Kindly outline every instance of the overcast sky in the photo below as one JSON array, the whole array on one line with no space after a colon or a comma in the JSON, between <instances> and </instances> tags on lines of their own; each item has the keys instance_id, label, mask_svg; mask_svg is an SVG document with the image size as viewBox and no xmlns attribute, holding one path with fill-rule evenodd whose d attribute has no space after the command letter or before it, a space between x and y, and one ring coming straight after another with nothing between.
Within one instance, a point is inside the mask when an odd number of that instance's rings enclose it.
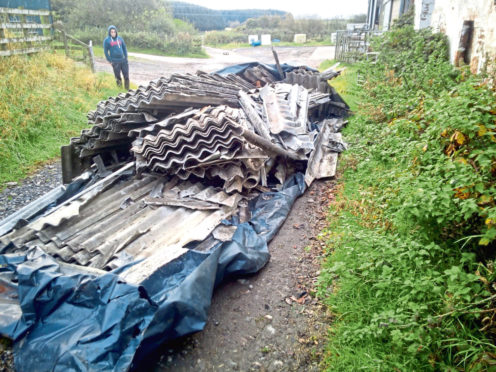
<instances>
[{"instance_id":1,"label":"overcast sky","mask_svg":"<svg viewBox=\"0 0 496 372\"><path fill-rule=\"evenodd\" d=\"M368 1L366 0L274 0L254 0L244 1L222 0L181 0L183 1L200 5L213 9L265 9L269 8L286 11L292 13L295 17L308 16L317 16L322 18L345 17L357 14L366 14Z\"/></svg>"}]
</instances>

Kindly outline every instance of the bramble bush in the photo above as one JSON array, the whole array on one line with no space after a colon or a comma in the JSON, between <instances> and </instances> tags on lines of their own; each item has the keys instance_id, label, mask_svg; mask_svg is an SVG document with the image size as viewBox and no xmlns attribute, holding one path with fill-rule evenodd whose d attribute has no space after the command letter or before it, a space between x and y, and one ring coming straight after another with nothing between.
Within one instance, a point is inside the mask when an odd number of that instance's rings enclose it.
<instances>
[{"instance_id":1,"label":"bramble bush","mask_svg":"<svg viewBox=\"0 0 496 372\"><path fill-rule=\"evenodd\" d=\"M329 213L330 225L322 234L329 249L320 280L320 292L339 319L330 328L328 353L324 363L330 370L487 370L496 367L496 316L494 259L496 236L496 98L494 88L484 76L472 76L466 68L456 69L448 62L448 48L444 36L406 26L394 29L373 41L372 48L380 53L376 63L363 62L357 68L367 81L354 92L360 96L360 107L344 133L352 147L341 159L342 185Z\"/></svg>"}]
</instances>

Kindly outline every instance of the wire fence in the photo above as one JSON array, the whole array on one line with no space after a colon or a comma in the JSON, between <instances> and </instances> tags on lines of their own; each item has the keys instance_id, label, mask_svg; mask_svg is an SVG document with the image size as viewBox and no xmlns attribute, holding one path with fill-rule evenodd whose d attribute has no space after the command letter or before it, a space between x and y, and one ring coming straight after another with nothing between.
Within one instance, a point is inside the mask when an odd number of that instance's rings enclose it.
<instances>
[{"instance_id":1,"label":"wire fence","mask_svg":"<svg viewBox=\"0 0 496 372\"><path fill-rule=\"evenodd\" d=\"M337 31L336 36L335 59L341 62L353 63L368 56L370 51L370 41L372 37L380 35L381 31L361 29Z\"/></svg>"}]
</instances>

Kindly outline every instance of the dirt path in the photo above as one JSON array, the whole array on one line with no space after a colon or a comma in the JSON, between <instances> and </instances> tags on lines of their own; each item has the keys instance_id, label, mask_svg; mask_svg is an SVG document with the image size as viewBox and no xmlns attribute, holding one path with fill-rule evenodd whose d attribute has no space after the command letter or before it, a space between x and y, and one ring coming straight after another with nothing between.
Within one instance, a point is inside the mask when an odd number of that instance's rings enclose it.
<instances>
[{"instance_id":1,"label":"dirt path","mask_svg":"<svg viewBox=\"0 0 496 372\"><path fill-rule=\"evenodd\" d=\"M310 189L296 201L287 220L269 246L271 258L265 268L255 275L226 283L216 290L206 327L203 331L163 347L150 359L148 365L141 365L138 370L174 371L317 371L325 343L325 337L330 320L321 304L315 297L315 289L323 243L315 238L325 225L325 212L333 195L333 181L315 182Z\"/></svg>"},{"instance_id":2,"label":"dirt path","mask_svg":"<svg viewBox=\"0 0 496 372\"><path fill-rule=\"evenodd\" d=\"M130 78L132 82L139 85L143 85L156 78L178 72L183 73L194 73L199 70L206 72L213 72L230 65L256 61L273 64L274 60L271 48L266 47L248 48L243 48L232 50L225 50L206 47L206 51L212 57L204 59L172 57L155 56L136 53L130 53ZM306 65L316 68L323 60L333 58L334 52L334 47L275 47L281 63L288 63L296 65ZM111 66L103 59L96 59L96 70L112 73Z\"/></svg>"}]
</instances>

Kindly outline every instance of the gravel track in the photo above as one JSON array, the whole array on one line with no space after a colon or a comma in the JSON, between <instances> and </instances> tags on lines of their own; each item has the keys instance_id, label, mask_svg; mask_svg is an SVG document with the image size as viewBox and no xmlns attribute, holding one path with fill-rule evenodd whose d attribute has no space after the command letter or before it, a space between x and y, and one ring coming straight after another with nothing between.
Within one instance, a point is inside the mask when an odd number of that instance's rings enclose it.
<instances>
[{"instance_id":1,"label":"gravel track","mask_svg":"<svg viewBox=\"0 0 496 372\"><path fill-rule=\"evenodd\" d=\"M45 165L31 175L19 182L7 183L5 188L0 192L0 221L7 217L31 202L42 196L49 191L61 184L62 180L61 171L61 164L58 160Z\"/></svg>"},{"instance_id":2,"label":"gravel track","mask_svg":"<svg viewBox=\"0 0 496 372\"><path fill-rule=\"evenodd\" d=\"M231 65L255 61L271 64L275 63L273 53L270 47L242 48L231 50L225 50L207 47L205 48L211 58L202 59L156 56L134 53L129 53L130 80L136 84L141 85L147 84L150 80L176 73L195 73L199 70L210 73ZM334 47L276 47L280 62L298 65L306 65L315 68L325 59L330 59L334 58ZM96 58L96 70L112 73L112 68L103 58Z\"/></svg>"}]
</instances>

